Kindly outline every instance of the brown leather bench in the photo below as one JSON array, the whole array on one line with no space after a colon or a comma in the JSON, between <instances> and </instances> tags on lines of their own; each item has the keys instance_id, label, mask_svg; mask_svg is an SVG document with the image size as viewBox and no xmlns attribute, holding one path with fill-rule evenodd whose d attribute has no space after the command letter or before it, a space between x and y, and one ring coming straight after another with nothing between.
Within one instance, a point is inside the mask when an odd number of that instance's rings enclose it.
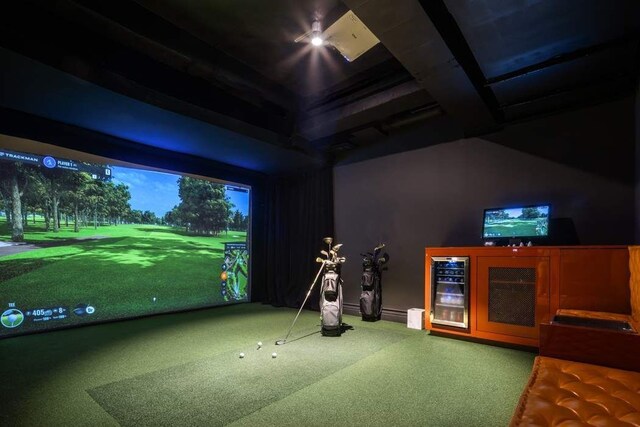
<instances>
[{"instance_id":1,"label":"brown leather bench","mask_svg":"<svg viewBox=\"0 0 640 427\"><path fill-rule=\"evenodd\" d=\"M569 309L559 309L556 316L605 320L630 323L632 330L624 332L601 330L594 328L555 324L541 324L541 356L536 357L529 381L522 394L509 426L640 426L640 341L640 246L630 246L629 251L631 313L627 314ZM631 370L618 369L601 365L608 365ZM591 362L582 363L564 358ZM560 356L564 359L553 358L548 356Z\"/></svg>"},{"instance_id":2,"label":"brown leather bench","mask_svg":"<svg viewBox=\"0 0 640 427\"><path fill-rule=\"evenodd\" d=\"M512 417L510 426L640 426L640 373L541 356L537 356L535 360L531 376Z\"/></svg>"}]
</instances>

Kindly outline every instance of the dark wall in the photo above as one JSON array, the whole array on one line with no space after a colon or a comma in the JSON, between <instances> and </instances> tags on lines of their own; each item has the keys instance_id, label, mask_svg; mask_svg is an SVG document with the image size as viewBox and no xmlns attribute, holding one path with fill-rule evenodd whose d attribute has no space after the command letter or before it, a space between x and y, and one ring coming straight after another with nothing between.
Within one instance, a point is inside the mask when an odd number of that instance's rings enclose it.
<instances>
[{"instance_id":1,"label":"dark wall","mask_svg":"<svg viewBox=\"0 0 640 427\"><path fill-rule=\"evenodd\" d=\"M573 219L581 244L630 244L634 238L634 183L604 174L599 174L519 151L479 138L469 138L352 164L334 167L334 205L336 234L348 259L344 267L345 299L346 304L356 304L359 297L360 260L359 253L371 249L379 242L386 242L391 261L383 279L384 309L399 310L424 306L424 247L429 246L465 246L481 244L481 222L483 209L521 203L548 202L552 204L552 217L569 217ZM614 115L606 122L582 122L578 134L585 135L582 127L618 126ZM631 146L629 155L633 157L633 122L624 121L624 126L631 126L630 139L618 143ZM602 162L616 161L605 150L593 154ZM583 150L590 142L587 138L572 149ZM562 130L564 137L576 131L568 126Z\"/></svg>"},{"instance_id":2,"label":"dark wall","mask_svg":"<svg viewBox=\"0 0 640 427\"><path fill-rule=\"evenodd\" d=\"M532 120L512 125L499 132L482 136L484 139L551 160L585 171L624 182L634 182L634 156L635 132L634 95L630 95L612 102L545 117L544 119Z\"/></svg>"}]
</instances>

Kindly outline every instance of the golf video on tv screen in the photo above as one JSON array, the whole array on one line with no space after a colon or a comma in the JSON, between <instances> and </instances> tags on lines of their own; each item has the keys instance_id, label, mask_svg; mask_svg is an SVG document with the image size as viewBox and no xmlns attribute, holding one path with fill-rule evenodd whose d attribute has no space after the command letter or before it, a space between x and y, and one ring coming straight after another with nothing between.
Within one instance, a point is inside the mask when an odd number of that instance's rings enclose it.
<instances>
[{"instance_id":1,"label":"golf video on tv screen","mask_svg":"<svg viewBox=\"0 0 640 427\"><path fill-rule=\"evenodd\" d=\"M133 167L85 162L80 160L4 149L0 148L0 337L84 324L249 301L250 187L208 179Z\"/></svg>"},{"instance_id":2,"label":"golf video on tv screen","mask_svg":"<svg viewBox=\"0 0 640 427\"><path fill-rule=\"evenodd\" d=\"M549 215L549 205L540 205L536 206L532 206L508 208L488 209L484 210L483 235L484 238L519 237L542 237L548 235Z\"/></svg>"}]
</instances>

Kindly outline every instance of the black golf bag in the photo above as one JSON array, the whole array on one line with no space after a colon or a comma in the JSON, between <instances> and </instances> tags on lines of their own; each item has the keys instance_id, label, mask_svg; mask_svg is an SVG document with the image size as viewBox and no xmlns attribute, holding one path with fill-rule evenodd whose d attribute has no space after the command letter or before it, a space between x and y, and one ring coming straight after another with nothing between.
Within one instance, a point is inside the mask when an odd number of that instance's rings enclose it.
<instances>
[{"instance_id":1,"label":"black golf bag","mask_svg":"<svg viewBox=\"0 0 640 427\"><path fill-rule=\"evenodd\" d=\"M340 276L340 264L329 261L325 261L320 291L321 327L321 332L323 336L340 336L342 331L342 313L343 309L342 286L342 280Z\"/></svg>"},{"instance_id":2,"label":"black golf bag","mask_svg":"<svg viewBox=\"0 0 640 427\"><path fill-rule=\"evenodd\" d=\"M368 252L363 255L363 272L361 282L360 310L363 321L375 321L380 320L382 311L382 296L381 279L382 265L388 261L389 257L386 253L380 258L379 253L384 248L385 244L381 244L375 248L373 253Z\"/></svg>"}]
</instances>

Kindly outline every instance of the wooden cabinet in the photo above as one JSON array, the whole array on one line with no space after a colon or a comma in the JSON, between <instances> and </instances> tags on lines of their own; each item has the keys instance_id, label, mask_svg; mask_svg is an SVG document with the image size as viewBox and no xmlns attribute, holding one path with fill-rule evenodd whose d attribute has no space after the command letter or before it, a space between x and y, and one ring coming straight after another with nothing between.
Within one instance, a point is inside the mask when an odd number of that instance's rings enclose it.
<instances>
[{"instance_id":1,"label":"wooden cabinet","mask_svg":"<svg viewBox=\"0 0 640 427\"><path fill-rule=\"evenodd\" d=\"M571 308L575 309L619 313L630 313L629 264L628 250L593 249L587 250L576 249L563 249L560 256L558 298L559 308Z\"/></svg>"},{"instance_id":2,"label":"wooden cabinet","mask_svg":"<svg viewBox=\"0 0 640 427\"><path fill-rule=\"evenodd\" d=\"M557 247L542 246L538 247L475 247L425 248L425 328L435 333L535 347L539 345L539 324L548 322L559 308L584 309L630 313L629 288L628 248L624 246L591 246ZM431 324L431 257L469 257L468 312L468 329Z\"/></svg>"},{"instance_id":3,"label":"wooden cabinet","mask_svg":"<svg viewBox=\"0 0 640 427\"><path fill-rule=\"evenodd\" d=\"M481 331L518 337L537 339L539 334L537 325L549 320L549 257L477 257L477 303L476 307L477 329Z\"/></svg>"}]
</instances>

